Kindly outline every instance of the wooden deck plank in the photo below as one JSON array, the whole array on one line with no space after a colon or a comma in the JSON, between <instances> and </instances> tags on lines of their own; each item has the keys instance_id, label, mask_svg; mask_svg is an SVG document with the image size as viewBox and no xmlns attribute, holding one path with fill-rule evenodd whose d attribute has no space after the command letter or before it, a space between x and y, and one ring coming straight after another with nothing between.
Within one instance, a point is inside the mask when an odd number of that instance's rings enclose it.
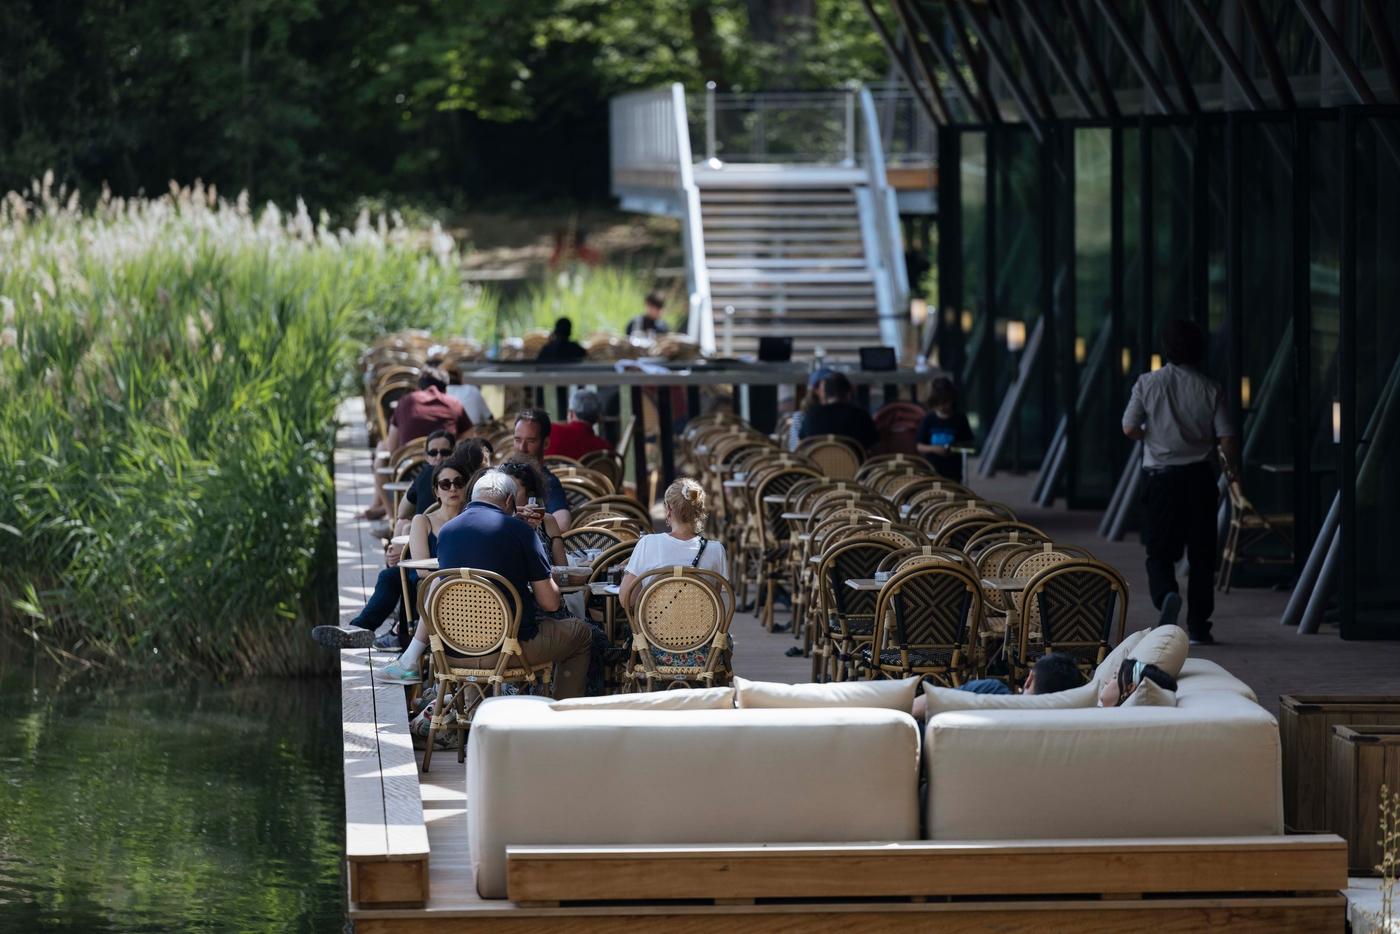
<instances>
[{"instance_id":1,"label":"wooden deck plank","mask_svg":"<svg viewBox=\"0 0 1400 934\"><path fill-rule=\"evenodd\" d=\"M651 899L790 898L957 896L1109 895L1113 894L1335 891L1346 887L1346 842L1334 835L1158 840L1062 840L955 843L936 842L856 845L508 847L509 896L516 901L605 901L644 897Z\"/></svg>"},{"instance_id":2,"label":"wooden deck plank","mask_svg":"<svg viewBox=\"0 0 1400 934\"><path fill-rule=\"evenodd\" d=\"M429 852L429 842L425 826L418 778L419 768L408 727L407 712L403 685L375 680L374 693L376 709L377 735L389 860L427 859ZM397 656L393 653L371 650L371 659L375 669L388 664Z\"/></svg>"},{"instance_id":3,"label":"wooden deck plank","mask_svg":"<svg viewBox=\"0 0 1400 934\"><path fill-rule=\"evenodd\" d=\"M382 785L379 775L379 752L374 707L374 693L367 650L346 649L341 652L341 692L344 759L344 791L346 811L346 854L351 861L363 859L384 859L388 852Z\"/></svg>"}]
</instances>

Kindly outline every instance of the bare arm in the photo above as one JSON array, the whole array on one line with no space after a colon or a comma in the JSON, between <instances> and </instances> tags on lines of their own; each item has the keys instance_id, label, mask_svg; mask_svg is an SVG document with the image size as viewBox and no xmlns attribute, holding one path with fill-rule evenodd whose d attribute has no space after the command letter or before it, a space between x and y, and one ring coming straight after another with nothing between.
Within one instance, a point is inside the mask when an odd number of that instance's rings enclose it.
<instances>
[{"instance_id":1,"label":"bare arm","mask_svg":"<svg viewBox=\"0 0 1400 934\"><path fill-rule=\"evenodd\" d=\"M431 557L429 543L429 534L431 530L430 520L425 515L418 515L413 518L409 534L410 538L409 545L409 550L414 560L421 560Z\"/></svg>"},{"instance_id":2,"label":"bare arm","mask_svg":"<svg viewBox=\"0 0 1400 934\"><path fill-rule=\"evenodd\" d=\"M1226 474L1233 478L1238 475L1240 453L1238 439L1234 436L1219 437L1219 445L1224 458Z\"/></svg>"},{"instance_id":3,"label":"bare arm","mask_svg":"<svg viewBox=\"0 0 1400 934\"><path fill-rule=\"evenodd\" d=\"M619 601L625 607L629 607L631 603L632 592L635 586L638 576L627 571L624 575L619 588Z\"/></svg>"},{"instance_id":4,"label":"bare arm","mask_svg":"<svg viewBox=\"0 0 1400 934\"><path fill-rule=\"evenodd\" d=\"M571 528L571 513L569 509L562 509L551 513L554 520L560 533L567 531Z\"/></svg>"},{"instance_id":5,"label":"bare arm","mask_svg":"<svg viewBox=\"0 0 1400 934\"><path fill-rule=\"evenodd\" d=\"M1143 427L1131 425L1123 425L1123 433L1129 438L1135 441L1142 441L1145 437L1145 431Z\"/></svg>"},{"instance_id":6,"label":"bare arm","mask_svg":"<svg viewBox=\"0 0 1400 934\"><path fill-rule=\"evenodd\" d=\"M547 577L541 580L531 582L531 588L537 605L543 612L555 612L561 604L561 595L557 584L552 577Z\"/></svg>"}]
</instances>

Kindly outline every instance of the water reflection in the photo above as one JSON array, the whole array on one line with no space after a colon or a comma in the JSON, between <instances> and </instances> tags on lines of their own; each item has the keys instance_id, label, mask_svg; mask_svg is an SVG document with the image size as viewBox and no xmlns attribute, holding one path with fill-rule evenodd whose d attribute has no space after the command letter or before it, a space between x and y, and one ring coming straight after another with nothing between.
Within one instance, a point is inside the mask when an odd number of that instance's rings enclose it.
<instances>
[{"instance_id":1,"label":"water reflection","mask_svg":"<svg viewBox=\"0 0 1400 934\"><path fill-rule=\"evenodd\" d=\"M338 691L331 680L263 680L228 686L164 680L111 686L90 675L65 681L50 669L0 661L0 931L164 932L169 931L339 931L345 926L340 861L344 846Z\"/></svg>"}]
</instances>

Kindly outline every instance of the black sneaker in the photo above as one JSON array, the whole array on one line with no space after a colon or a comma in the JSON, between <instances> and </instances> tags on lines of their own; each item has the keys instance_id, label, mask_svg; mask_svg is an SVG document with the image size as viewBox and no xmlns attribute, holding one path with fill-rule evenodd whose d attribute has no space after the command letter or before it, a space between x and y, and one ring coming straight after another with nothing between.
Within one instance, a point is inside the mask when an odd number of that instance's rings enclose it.
<instances>
[{"instance_id":1,"label":"black sneaker","mask_svg":"<svg viewBox=\"0 0 1400 934\"><path fill-rule=\"evenodd\" d=\"M1181 596L1175 592L1170 592L1163 598L1158 626L1167 625L1176 625L1182 605Z\"/></svg>"},{"instance_id":2,"label":"black sneaker","mask_svg":"<svg viewBox=\"0 0 1400 934\"><path fill-rule=\"evenodd\" d=\"M375 638L374 631L359 627L344 628L330 625L321 625L313 628L310 637L319 644L334 649L370 647L374 642Z\"/></svg>"}]
</instances>

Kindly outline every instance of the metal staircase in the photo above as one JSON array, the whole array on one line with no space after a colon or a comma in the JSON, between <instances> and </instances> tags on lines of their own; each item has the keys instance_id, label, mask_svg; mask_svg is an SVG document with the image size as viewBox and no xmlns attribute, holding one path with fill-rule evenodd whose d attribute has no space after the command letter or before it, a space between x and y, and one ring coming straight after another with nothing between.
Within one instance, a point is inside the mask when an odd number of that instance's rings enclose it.
<instances>
[{"instance_id":1,"label":"metal staircase","mask_svg":"<svg viewBox=\"0 0 1400 934\"><path fill-rule=\"evenodd\" d=\"M690 331L706 351L727 355L753 355L765 336L792 337L795 357L853 358L861 346L886 345L902 350L909 294L895 194L886 182L883 152L871 94L860 86L826 94L705 96L706 159L696 161L690 153L690 121L682 89L677 84L667 91L627 95L612 101L613 187L625 208L682 218L691 302Z\"/></svg>"}]
</instances>

